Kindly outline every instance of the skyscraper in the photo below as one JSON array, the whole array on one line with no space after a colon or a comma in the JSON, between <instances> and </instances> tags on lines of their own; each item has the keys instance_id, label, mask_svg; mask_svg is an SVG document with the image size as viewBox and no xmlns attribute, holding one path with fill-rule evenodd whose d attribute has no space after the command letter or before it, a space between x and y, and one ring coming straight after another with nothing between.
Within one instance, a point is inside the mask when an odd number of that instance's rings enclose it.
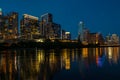
<instances>
[{"instance_id":1,"label":"skyscraper","mask_svg":"<svg viewBox=\"0 0 120 80\"><path fill-rule=\"evenodd\" d=\"M90 38L90 33L89 29L85 28L84 27L83 33L84 35L83 40L83 44L88 44L88 42Z\"/></svg>"},{"instance_id":2,"label":"skyscraper","mask_svg":"<svg viewBox=\"0 0 120 80\"><path fill-rule=\"evenodd\" d=\"M69 32L65 32L65 39L67 40L71 40L71 33Z\"/></svg>"},{"instance_id":3,"label":"skyscraper","mask_svg":"<svg viewBox=\"0 0 120 80\"><path fill-rule=\"evenodd\" d=\"M85 41L84 40L84 22L80 21L79 23L78 32L78 36L81 36L79 37L81 42Z\"/></svg>"},{"instance_id":4,"label":"skyscraper","mask_svg":"<svg viewBox=\"0 0 120 80\"><path fill-rule=\"evenodd\" d=\"M45 36L46 35L45 30L46 32L46 27L47 25L52 23L53 22L52 19L52 14L48 13L46 13L47 14L43 14L41 17L41 21L40 30L42 36Z\"/></svg>"},{"instance_id":5,"label":"skyscraper","mask_svg":"<svg viewBox=\"0 0 120 80\"><path fill-rule=\"evenodd\" d=\"M61 39L65 39L65 30L62 29L61 32Z\"/></svg>"},{"instance_id":6,"label":"skyscraper","mask_svg":"<svg viewBox=\"0 0 120 80\"><path fill-rule=\"evenodd\" d=\"M5 39L16 39L18 36L18 13L16 12L11 12L6 15L5 16L1 15L0 20L0 24L1 22L0 27L0 32L4 40Z\"/></svg>"},{"instance_id":7,"label":"skyscraper","mask_svg":"<svg viewBox=\"0 0 120 80\"><path fill-rule=\"evenodd\" d=\"M41 21L40 30L41 35L45 37L47 39L60 39L61 37L61 28L60 24L57 24L53 22L53 19L52 14L48 13L45 13L47 14L43 14L41 17Z\"/></svg>"},{"instance_id":8,"label":"skyscraper","mask_svg":"<svg viewBox=\"0 0 120 80\"><path fill-rule=\"evenodd\" d=\"M2 8L0 8L0 17L2 14Z\"/></svg>"},{"instance_id":9,"label":"skyscraper","mask_svg":"<svg viewBox=\"0 0 120 80\"><path fill-rule=\"evenodd\" d=\"M45 21L43 22L46 23L46 24L50 22L53 22L53 17L51 13L47 13L42 15L41 16L41 21Z\"/></svg>"},{"instance_id":10,"label":"skyscraper","mask_svg":"<svg viewBox=\"0 0 120 80\"><path fill-rule=\"evenodd\" d=\"M4 16L2 14L2 9L0 7L0 39L3 39L3 34L4 26L5 24L3 23L5 23L4 18Z\"/></svg>"},{"instance_id":11,"label":"skyscraper","mask_svg":"<svg viewBox=\"0 0 120 80\"><path fill-rule=\"evenodd\" d=\"M116 34L112 34L111 39L113 44L119 44L119 36Z\"/></svg>"},{"instance_id":12,"label":"skyscraper","mask_svg":"<svg viewBox=\"0 0 120 80\"><path fill-rule=\"evenodd\" d=\"M12 12L7 15L8 19L8 24L9 22L8 29L8 33L10 34L9 38L11 39L13 39L17 38L18 34L18 13L16 12ZM10 37L11 35L11 38Z\"/></svg>"},{"instance_id":13,"label":"skyscraper","mask_svg":"<svg viewBox=\"0 0 120 80\"><path fill-rule=\"evenodd\" d=\"M104 44L104 40L102 34L98 33L91 33L90 32L89 37L88 43L91 44Z\"/></svg>"},{"instance_id":14,"label":"skyscraper","mask_svg":"<svg viewBox=\"0 0 120 80\"><path fill-rule=\"evenodd\" d=\"M39 20L38 17L32 16L33 15L24 14L22 20L20 22L20 28L21 34L21 38L26 39L32 39L34 35L39 34L40 33L39 26L39 22L38 24Z\"/></svg>"}]
</instances>

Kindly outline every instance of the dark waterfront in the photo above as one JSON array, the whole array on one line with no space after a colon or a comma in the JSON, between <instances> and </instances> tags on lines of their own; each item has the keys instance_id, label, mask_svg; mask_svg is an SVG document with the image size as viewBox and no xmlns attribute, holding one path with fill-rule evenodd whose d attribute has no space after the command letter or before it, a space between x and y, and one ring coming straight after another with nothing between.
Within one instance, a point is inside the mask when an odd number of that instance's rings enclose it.
<instances>
[{"instance_id":1,"label":"dark waterfront","mask_svg":"<svg viewBox=\"0 0 120 80\"><path fill-rule=\"evenodd\" d=\"M109 47L105 48L90 48L72 49L54 49L46 50L34 48L26 49L8 50L0 51L0 80L119 80L120 78L120 48L118 47Z\"/></svg>"}]
</instances>

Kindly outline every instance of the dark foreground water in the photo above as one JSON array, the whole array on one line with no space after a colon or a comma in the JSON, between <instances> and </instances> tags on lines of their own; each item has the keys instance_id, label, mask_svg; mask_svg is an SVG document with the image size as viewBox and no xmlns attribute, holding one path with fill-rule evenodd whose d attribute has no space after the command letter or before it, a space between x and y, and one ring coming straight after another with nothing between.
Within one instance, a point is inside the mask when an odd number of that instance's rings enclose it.
<instances>
[{"instance_id":1,"label":"dark foreground water","mask_svg":"<svg viewBox=\"0 0 120 80\"><path fill-rule=\"evenodd\" d=\"M8 50L0 51L0 80L120 80L120 48L118 47L108 47L106 48L90 48L72 49L56 49L46 50L34 48L26 49Z\"/></svg>"}]
</instances>

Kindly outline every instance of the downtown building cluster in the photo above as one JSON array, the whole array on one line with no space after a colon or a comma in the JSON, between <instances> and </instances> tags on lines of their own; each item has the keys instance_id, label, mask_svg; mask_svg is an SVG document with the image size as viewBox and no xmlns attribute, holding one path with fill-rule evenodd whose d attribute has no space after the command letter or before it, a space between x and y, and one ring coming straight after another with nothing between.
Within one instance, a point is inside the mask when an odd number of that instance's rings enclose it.
<instances>
[{"instance_id":1,"label":"downtown building cluster","mask_svg":"<svg viewBox=\"0 0 120 80\"><path fill-rule=\"evenodd\" d=\"M52 14L48 13L42 15L40 18L38 17L27 14L23 14L22 19L21 18L19 23L19 19L18 16L19 16L17 12L13 12L9 13L6 15L5 16L2 12L2 9L0 9L0 39L8 40L11 39L24 39L29 40L41 38L44 39L63 39L70 40L71 38L71 33L69 32L64 31L66 30L61 29L61 25L53 22L53 18ZM20 26L19 24L20 22Z\"/></svg>"},{"instance_id":2,"label":"downtown building cluster","mask_svg":"<svg viewBox=\"0 0 120 80\"><path fill-rule=\"evenodd\" d=\"M109 35L104 38L102 34L98 32L95 33L91 33L90 30L86 28L84 23L82 20L79 24L78 33L78 40L82 42L82 44L86 45L90 44L94 44L107 45L119 45L119 36L116 34Z\"/></svg>"},{"instance_id":3,"label":"downtown building cluster","mask_svg":"<svg viewBox=\"0 0 120 80\"><path fill-rule=\"evenodd\" d=\"M65 32L67 31L61 29L61 25L53 22L53 18L52 14L48 13L44 14L43 14L40 19L37 17L31 15L25 14L24 13L23 17L20 22L20 30L21 38L24 39L34 39L38 38L53 39L69 39L71 38L70 34L71 33L67 34L69 32Z\"/></svg>"},{"instance_id":4,"label":"downtown building cluster","mask_svg":"<svg viewBox=\"0 0 120 80\"><path fill-rule=\"evenodd\" d=\"M115 44L113 45L119 44L120 40L119 41L119 36L116 34L111 34L110 36L110 34L106 36L105 40L105 44L108 45L112 45Z\"/></svg>"},{"instance_id":5,"label":"downtown building cluster","mask_svg":"<svg viewBox=\"0 0 120 80\"><path fill-rule=\"evenodd\" d=\"M104 45L104 44L108 45L119 44L119 36L116 34L109 35L104 38L102 34L98 32L94 33L91 33L90 30L85 27L84 22L81 21L79 24L78 31L78 36L77 40L71 40L71 33L66 31L62 29L60 24L55 23L53 20L53 15L50 13L43 14L40 18L32 15L27 14L23 14L22 18L19 21L19 14L16 12L11 12L6 15L4 15L1 8L0 9L0 40L9 40L14 39L31 40L39 40L37 41L42 42L46 39L49 39L54 41L55 39L60 40L63 42L76 42L80 41L81 43L85 45L92 44L97 44Z\"/></svg>"}]
</instances>

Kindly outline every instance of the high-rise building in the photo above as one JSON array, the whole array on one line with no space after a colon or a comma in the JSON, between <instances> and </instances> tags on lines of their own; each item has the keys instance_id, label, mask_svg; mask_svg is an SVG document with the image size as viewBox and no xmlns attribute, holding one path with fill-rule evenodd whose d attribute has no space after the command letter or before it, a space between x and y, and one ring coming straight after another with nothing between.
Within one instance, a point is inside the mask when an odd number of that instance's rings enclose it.
<instances>
[{"instance_id":1,"label":"high-rise building","mask_svg":"<svg viewBox=\"0 0 120 80\"><path fill-rule=\"evenodd\" d=\"M79 37L81 42L85 41L84 40L84 22L80 21L78 31L78 36L81 36Z\"/></svg>"},{"instance_id":2,"label":"high-rise building","mask_svg":"<svg viewBox=\"0 0 120 80\"><path fill-rule=\"evenodd\" d=\"M0 24L1 22L0 27L0 32L2 35L3 39L16 39L18 36L18 13L16 12L12 12L10 13L5 16L1 16L1 19Z\"/></svg>"},{"instance_id":3,"label":"high-rise building","mask_svg":"<svg viewBox=\"0 0 120 80\"><path fill-rule=\"evenodd\" d=\"M98 43L98 38L96 33L90 33L89 44L94 44Z\"/></svg>"},{"instance_id":4,"label":"high-rise building","mask_svg":"<svg viewBox=\"0 0 120 80\"><path fill-rule=\"evenodd\" d=\"M65 39L65 30L62 29L61 32L61 39Z\"/></svg>"},{"instance_id":5,"label":"high-rise building","mask_svg":"<svg viewBox=\"0 0 120 80\"><path fill-rule=\"evenodd\" d=\"M119 44L119 36L116 34L112 34L111 37L112 44Z\"/></svg>"},{"instance_id":6,"label":"high-rise building","mask_svg":"<svg viewBox=\"0 0 120 80\"><path fill-rule=\"evenodd\" d=\"M4 16L2 14L2 9L0 7L0 39L3 39L3 34L5 22L4 20Z\"/></svg>"},{"instance_id":7,"label":"high-rise building","mask_svg":"<svg viewBox=\"0 0 120 80\"><path fill-rule=\"evenodd\" d=\"M119 44L119 36L116 34L111 34L113 35L108 34L110 35L106 36L105 40L105 44L108 45L114 45Z\"/></svg>"},{"instance_id":8,"label":"high-rise building","mask_svg":"<svg viewBox=\"0 0 120 80\"><path fill-rule=\"evenodd\" d=\"M61 25L59 24L53 23L54 29L53 27L54 33L54 38L56 39L60 39L61 37Z\"/></svg>"},{"instance_id":9,"label":"high-rise building","mask_svg":"<svg viewBox=\"0 0 120 80\"><path fill-rule=\"evenodd\" d=\"M2 14L2 8L0 8L0 17Z\"/></svg>"},{"instance_id":10,"label":"high-rise building","mask_svg":"<svg viewBox=\"0 0 120 80\"><path fill-rule=\"evenodd\" d=\"M42 15L41 16L41 21L45 21L43 22L46 23L46 24L50 22L53 22L53 17L51 13L47 13Z\"/></svg>"},{"instance_id":11,"label":"high-rise building","mask_svg":"<svg viewBox=\"0 0 120 80\"><path fill-rule=\"evenodd\" d=\"M102 45L103 45L105 41L103 35L101 33L97 33L98 35L98 43Z\"/></svg>"},{"instance_id":12,"label":"high-rise building","mask_svg":"<svg viewBox=\"0 0 120 80\"><path fill-rule=\"evenodd\" d=\"M44 37L47 39L60 39L61 35L61 28L60 24L53 23L49 23L45 25L44 28L45 28L44 33Z\"/></svg>"},{"instance_id":13,"label":"high-rise building","mask_svg":"<svg viewBox=\"0 0 120 80\"><path fill-rule=\"evenodd\" d=\"M84 28L83 33L84 34L82 43L87 44L90 37L89 33L90 35L90 31L86 28Z\"/></svg>"},{"instance_id":14,"label":"high-rise building","mask_svg":"<svg viewBox=\"0 0 120 80\"><path fill-rule=\"evenodd\" d=\"M7 15L8 17L8 21L9 23L8 28L8 32L9 32L12 39L14 39L18 37L18 13L16 12L12 12Z\"/></svg>"},{"instance_id":15,"label":"high-rise building","mask_svg":"<svg viewBox=\"0 0 120 80\"><path fill-rule=\"evenodd\" d=\"M71 40L71 33L69 32L65 32L65 39L67 40Z\"/></svg>"},{"instance_id":16,"label":"high-rise building","mask_svg":"<svg viewBox=\"0 0 120 80\"><path fill-rule=\"evenodd\" d=\"M45 34L46 28L46 26L51 24L53 22L52 18L52 14L48 13L44 14L41 16L40 28L40 32L42 36L43 36L47 35Z\"/></svg>"},{"instance_id":17,"label":"high-rise building","mask_svg":"<svg viewBox=\"0 0 120 80\"><path fill-rule=\"evenodd\" d=\"M105 41L107 42L111 40L111 38L110 33L108 36L107 34Z\"/></svg>"},{"instance_id":18,"label":"high-rise building","mask_svg":"<svg viewBox=\"0 0 120 80\"><path fill-rule=\"evenodd\" d=\"M40 32L39 25L39 21L38 17L32 16L33 15L24 14L22 20L20 22L20 28L21 34L21 38L26 39L32 39L34 35L37 35L38 34L39 36Z\"/></svg>"},{"instance_id":19,"label":"high-rise building","mask_svg":"<svg viewBox=\"0 0 120 80\"><path fill-rule=\"evenodd\" d=\"M47 39L60 39L61 37L61 28L60 24L57 24L53 22L53 19L52 14L48 13L45 14L44 13L41 17L40 28L40 34L46 38Z\"/></svg>"},{"instance_id":20,"label":"high-rise building","mask_svg":"<svg viewBox=\"0 0 120 80\"><path fill-rule=\"evenodd\" d=\"M104 40L102 34L98 33L90 33L89 36L88 43L91 44L104 44Z\"/></svg>"}]
</instances>

